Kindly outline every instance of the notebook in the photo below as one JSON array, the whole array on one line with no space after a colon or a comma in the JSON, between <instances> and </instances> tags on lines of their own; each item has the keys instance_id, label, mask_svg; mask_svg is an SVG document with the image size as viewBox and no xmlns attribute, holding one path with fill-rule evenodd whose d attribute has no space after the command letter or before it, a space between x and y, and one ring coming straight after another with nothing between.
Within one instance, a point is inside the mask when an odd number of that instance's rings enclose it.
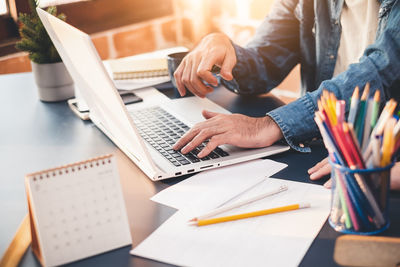
<instances>
[{"instance_id":1,"label":"notebook","mask_svg":"<svg viewBox=\"0 0 400 267\"><path fill-rule=\"evenodd\" d=\"M52 266L64 264L128 245L132 243L126 211L119 179L115 156L108 155L89 160L26 175L25 180L28 202L29 215L31 224L32 250L43 266Z\"/></svg>"},{"instance_id":2,"label":"notebook","mask_svg":"<svg viewBox=\"0 0 400 267\"><path fill-rule=\"evenodd\" d=\"M137 59L128 59L124 58L122 59L110 60L109 62L114 81L115 80L138 79L142 79L158 77L168 76L167 58L159 58Z\"/></svg>"}]
</instances>

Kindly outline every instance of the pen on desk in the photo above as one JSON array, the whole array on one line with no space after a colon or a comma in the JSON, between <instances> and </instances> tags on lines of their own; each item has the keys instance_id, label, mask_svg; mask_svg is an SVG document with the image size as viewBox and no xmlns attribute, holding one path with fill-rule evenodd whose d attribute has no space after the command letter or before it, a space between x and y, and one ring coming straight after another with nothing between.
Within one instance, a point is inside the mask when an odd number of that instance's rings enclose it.
<instances>
[{"instance_id":1,"label":"pen on desk","mask_svg":"<svg viewBox=\"0 0 400 267\"><path fill-rule=\"evenodd\" d=\"M233 209L236 208L246 205L265 198L279 193L287 190L288 189L287 185L283 185L278 188L248 199L246 199L237 203L236 203L218 208L210 212L200 216L198 216L190 220L189 222L193 222L205 219L216 215Z\"/></svg>"},{"instance_id":2,"label":"pen on desk","mask_svg":"<svg viewBox=\"0 0 400 267\"><path fill-rule=\"evenodd\" d=\"M299 209L308 208L311 206L310 203L298 203L300 204L295 204L279 207L263 210L234 215L215 218L200 220L192 222L189 222L189 225L196 226L202 226L219 223L248 218L266 215L283 212L295 210Z\"/></svg>"}]
</instances>

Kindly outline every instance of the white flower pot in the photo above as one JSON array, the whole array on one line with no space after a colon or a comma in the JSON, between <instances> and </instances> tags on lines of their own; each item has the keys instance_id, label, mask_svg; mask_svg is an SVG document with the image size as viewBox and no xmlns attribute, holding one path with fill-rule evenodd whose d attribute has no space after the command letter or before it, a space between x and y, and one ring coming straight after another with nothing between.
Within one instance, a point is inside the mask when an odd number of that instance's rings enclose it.
<instances>
[{"instance_id":1,"label":"white flower pot","mask_svg":"<svg viewBox=\"0 0 400 267\"><path fill-rule=\"evenodd\" d=\"M63 62L54 63L48 64L39 64L31 62L33 72L38 89L39 99L46 102L53 102L66 100L70 98L74 97L74 86L73 81L66 68Z\"/></svg>"}]
</instances>

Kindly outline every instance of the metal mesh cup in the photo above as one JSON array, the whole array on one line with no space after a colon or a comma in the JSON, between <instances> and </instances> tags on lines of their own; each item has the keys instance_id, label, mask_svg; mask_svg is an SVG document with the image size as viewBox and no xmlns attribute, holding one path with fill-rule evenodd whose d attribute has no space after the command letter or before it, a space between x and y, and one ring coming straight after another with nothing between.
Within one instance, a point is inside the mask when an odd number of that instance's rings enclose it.
<instances>
[{"instance_id":1,"label":"metal mesh cup","mask_svg":"<svg viewBox=\"0 0 400 267\"><path fill-rule=\"evenodd\" d=\"M345 233L370 235L380 233L389 227L388 213L388 202L390 190L390 171L394 164L392 163L386 167L370 169L353 169L334 163L330 161L332 168L331 176L332 180L332 199L329 220L330 225L337 231Z\"/></svg>"}]
</instances>

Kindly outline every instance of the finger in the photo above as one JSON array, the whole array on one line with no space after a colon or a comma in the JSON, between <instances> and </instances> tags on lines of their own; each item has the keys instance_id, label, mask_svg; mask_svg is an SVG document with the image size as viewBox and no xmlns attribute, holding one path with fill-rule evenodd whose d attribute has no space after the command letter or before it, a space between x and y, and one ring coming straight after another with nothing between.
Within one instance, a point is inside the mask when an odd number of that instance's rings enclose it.
<instances>
[{"instance_id":1,"label":"finger","mask_svg":"<svg viewBox=\"0 0 400 267\"><path fill-rule=\"evenodd\" d=\"M314 173L316 171L327 164L328 164L328 158L326 158L324 159L316 164L316 165L309 169L308 172L310 174Z\"/></svg>"},{"instance_id":2,"label":"finger","mask_svg":"<svg viewBox=\"0 0 400 267\"><path fill-rule=\"evenodd\" d=\"M198 96L203 98L204 96L203 94L199 92L194 88L193 87L191 83L191 75L193 67L192 67L194 63L192 59L191 61L187 61L184 73L183 72L182 79L183 83L186 88L194 94Z\"/></svg>"},{"instance_id":3,"label":"finger","mask_svg":"<svg viewBox=\"0 0 400 267\"><path fill-rule=\"evenodd\" d=\"M202 114L205 119L209 119L216 116L221 114L222 113L218 113L206 110L204 110L203 109Z\"/></svg>"},{"instance_id":4,"label":"finger","mask_svg":"<svg viewBox=\"0 0 400 267\"><path fill-rule=\"evenodd\" d=\"M207 86L196 76L194 72L192 72L191 83L193 89L196 90L198 96L203 97L205 97L206 94L210 93L215 89L211 88L213 87Z\"/></svg>"},{"instance_id":5,"label":"finger","mask_svg":"<svg viewBox=\"0 0 400 267\"><path fill-rule=\"evenodd\" d=\"M200 64L196 61L192 64L192 68L190 78L190 83L193 89L198 93L195 94L201 97L205 97L206 94L211 92L214 90L210 87L205 85L200 79L198 75L198 64Z\"/></svg>"},{"instance_id":6,"label":"finger","mask_svg":"<svg viewBox=\"0 0 400 267\"><path fill-rule=\"evenodd\" d=\"M236 64L236 55L234 49L229 49L226 54L222 64L220 74L223 79L228 80L232 80L233 78L232 71L234 67Z\"/></svg>"},{"instance_id":7,"label":"finger","mask_svg":"<svg viewBox=\"0 0 400 267\"><path fill-rule=\"evenodd\" d=\"M310 179L312 180L316 180L321 178L331 173L331 167L329 163L327 164L326 164L310 175Z\"/></svg>"},{"instance_id":8,"label":"finger","mask_svg":"<svg viewBox=\"0 0 400 267\"><path fill-rule=\"evenodd\" d=\"M329 179L324 185L324 187L329 188L331 188L332 184L332 179Z\"/></svg>"},{"instance_id":9,"label":"finger","mask_svg":"<svg viewBox=\"0 0 400 267\"><path fill-rule=\"evenodd\" d=\"M212 152L216 147L222 144L223 144L224 136L223 134L218 134L220 135L215 135L211 138L207 144L200 152L197 156L201 158L206 156Z\"/></svg>"},{"instance_id":10,"label":"finger","mask_svg":"<svg viewBox=\"0 0 400 267\"><path fill-rule=\"evenodd\" d=\"M194 127L187 132L174 144L172 148L175 150L179 150L180 149L193 139L200 131L200 129L196 127Z\"/></svg>"},{"instance_id":11,"label":"finger","mask_svg":"<svg viewBox=\"0 0 400 267\"><path fill-rule=\"evenodd\" d=\"M216 77L212 74L211 70L215 63L216 63L217 59L216 57L209 54L205 55L207 56L202 57L202 59L198 67L197 72L198 77L199 77L208 83L214 85L212 86L216 86L218 85L218 81Z\"/></svg>"},{"instance_id":12,"label":"finger","mask_svg":"<svg viewBox=\"0 0 400 267\"><path fill-rule=\"evenodd\" d=\"M390 188L394 190L400 190L400 162L396 162L396 163L391 170Z\"/></svg>"},{"instance_id":13,"label":"finger","mask_svg":"<svg viewBox=\"0 0 400 267\"><path fill-rule=\"evenodd\" d=\"M187 144L181 151L181 153L185 154L191 151L195 148L197 147L212 136L216 134L218 134L218 129L214 127L209 127L211 128L202 129L192 140L192 141Z\"/></svg>"},{"instance_id":14,"label":"finger","mask_svg":"<svg viewBox=\"0 0 400 267\"><path fill-rule=\"evenodd\" d=\"M185 70L185 64L186 66L185 60L183 60L176 71L174 73L174 77L177 88L180 95L183 96L186 94L186 90L184 85L182 81L182 75Z\"/></svg>"}]
</instances>

